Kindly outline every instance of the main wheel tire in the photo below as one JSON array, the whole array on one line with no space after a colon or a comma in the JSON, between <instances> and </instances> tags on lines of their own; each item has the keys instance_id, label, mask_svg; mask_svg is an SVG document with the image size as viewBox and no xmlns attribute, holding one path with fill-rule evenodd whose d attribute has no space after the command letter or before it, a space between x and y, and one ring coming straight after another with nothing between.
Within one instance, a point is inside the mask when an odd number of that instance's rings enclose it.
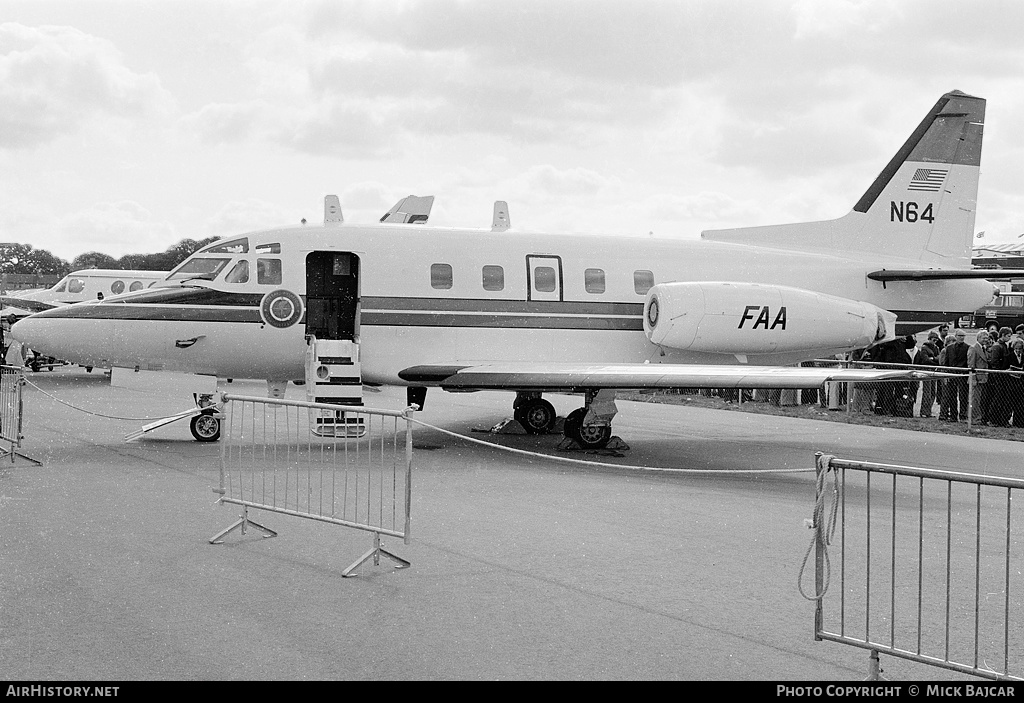
<instances>
[{"instance_id":1,"label":"main wheel tire","mask_svg":"<svg viewBox=\"0 0 1024 703\"><path fill-rule=\"evenodd\" d=\"M546 434L554 428L557 419L555 410L551 403L541 398L537 398L525 402L514 409L514 418L525 430L529 434Z\"/></svg>"},{"instance_id":2,"label":"main wheel tire","mask_svg":"<svg viewBox=\"0 0 1024 703\"><path fill-rule=\"evenodd\" d=\"M203 413L193 417L190 422L190 431L195 439L200 442L213 442L219 440L221 433L220 419L208 413Z\"/></svg>"},{"instance_id":3,"label":"main wheel tire","mask_svg":"<svg viewBox=\"0 0 1024 703\"><path fill-rule=\"evenodd\" d=\"M583 420L587 412L587 408L580 408L570 413L566 418L564 426L564 435L573 440L584 449L600 449L607 445L611 437L611 425L584 425Z\"/></svg>"}]
</instances>

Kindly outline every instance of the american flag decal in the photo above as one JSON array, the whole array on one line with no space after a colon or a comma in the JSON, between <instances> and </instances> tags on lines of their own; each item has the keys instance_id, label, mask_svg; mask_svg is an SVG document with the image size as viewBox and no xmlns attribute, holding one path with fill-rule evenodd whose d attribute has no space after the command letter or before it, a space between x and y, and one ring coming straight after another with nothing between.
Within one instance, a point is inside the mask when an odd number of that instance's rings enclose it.
<instances>
[{"instance_id":1,"label":"american flag decal","mask_svg":"<svg viewBox=\"0 0 1024 703\"><path fill-rule=\"evenodd\" d=\"M919 191L938 192L948 173L948 169L935 169L921 168L916 170L908 188L911 191Z\"/></svg>"}]
</instances>

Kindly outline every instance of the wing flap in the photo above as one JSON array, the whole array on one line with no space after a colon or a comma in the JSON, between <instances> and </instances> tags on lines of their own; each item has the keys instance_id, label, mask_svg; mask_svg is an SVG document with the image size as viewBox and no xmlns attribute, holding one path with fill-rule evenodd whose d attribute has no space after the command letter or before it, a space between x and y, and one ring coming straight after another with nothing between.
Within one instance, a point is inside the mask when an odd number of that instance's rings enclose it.
<instances>
[{"instance_id":1,"label":"wing flap","mask_svg":"<svg viewBox=\"0 0 1024 703\"><path fill-rule=\"evenodd\" d=\"M861 382L896 380L919 380L947 375L909 369L901 370L725 365L631 364L542 364L526 362L507 362L466 365L452 364L420 365L403 370L399 375L403 380L416 384L435 385L450 390L514 390L547 391L594 389L610 389L631 390L665 388L817 388L828 381Z\"/></svg>"}]
</instances>

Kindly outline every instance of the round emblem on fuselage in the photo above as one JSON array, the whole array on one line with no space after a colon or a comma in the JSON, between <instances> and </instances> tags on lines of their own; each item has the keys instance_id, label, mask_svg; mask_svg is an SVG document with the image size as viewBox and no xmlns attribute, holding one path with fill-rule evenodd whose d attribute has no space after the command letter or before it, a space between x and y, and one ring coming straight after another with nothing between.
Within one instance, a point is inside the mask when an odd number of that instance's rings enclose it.
<instances>
[{"instance_id":1,"label":"round emblem on fuselage","mask_svg":"<svg viewBox=\"0 0 1024 703\"><path fill-rule=\"evenodd\" d=\"M287 328L300 320L303 312L301 299L295 294L287 290L280 289L268 293L263 297L260 307L262 318L269 325L280 328Z\"/></svg>"},{"instance_id":2,"label":"round emblem on fuselage","mask_svg":"<svg viewBox=\"0 0 1024 703\"><path fill-rule=\"evenodd\" d=\"M647 321L652 329L656 326L659 316L659 305L658 298L653 295L648 306L647 315Z\"/></svg>"}]
</instances>

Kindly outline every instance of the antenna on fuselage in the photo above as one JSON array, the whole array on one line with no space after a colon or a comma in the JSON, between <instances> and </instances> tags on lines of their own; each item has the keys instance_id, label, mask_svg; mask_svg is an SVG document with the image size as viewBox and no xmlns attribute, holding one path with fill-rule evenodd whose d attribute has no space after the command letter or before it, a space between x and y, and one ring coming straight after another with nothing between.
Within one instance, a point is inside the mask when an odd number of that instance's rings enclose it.
<instances>
[{"instance_id":1,"label":"antenna on fuselage","mask_svg":"<svg viewBox=\"0 0 1024 703\"><path fill-rule=\"evenodd\" d=\"M510 217L507 202L503 201L496 201L494 205L491 232L500 232L508 230L510 226Z\"/></svg>"},{"instance_id":2,"label":"antenna on fuselage","mask_svg":"<svg viewBox=\"0 0 1024 703\"><path fill-rule=\"evenodd\" d=\"M343 223L343 216L338 195L326 195L324 203L324 225L327 226Z\"/></svg>"}]
</instances>

